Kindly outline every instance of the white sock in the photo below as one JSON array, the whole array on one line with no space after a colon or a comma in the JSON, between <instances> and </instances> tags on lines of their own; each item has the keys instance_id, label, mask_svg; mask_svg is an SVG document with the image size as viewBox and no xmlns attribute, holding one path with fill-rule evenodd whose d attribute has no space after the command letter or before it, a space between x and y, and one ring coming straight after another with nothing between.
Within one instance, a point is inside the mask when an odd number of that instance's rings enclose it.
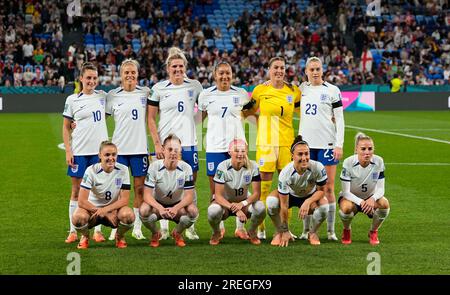
<instances>
[{"instance_id":1,"label":"white sock","mask_svg":"<svg viewBox=\"0 0 450 295\"><path fill-rule=\"evenodd\" d=\"M95 232L101 232L101 224L100 224L96 226L95 227Z\"/></svg>"},{"instance_id":2,"label":"white sock","mask_svg":"<svg viewBox=\"0 0 450 295\"><path fill-rule=\"evenodd\" d=\"M223 215L223 210L221 206L217 204L213 203L207 208L208 221L215 234L220 233L220 226Z\"/></svg>"},{"instance_id":3,"label":"white sock","mask_svg":"<svg viewBox=\"0 0 450 295\"><path fill-rule=\"evenodd\" d=\"M339 211L339 214L341 219L343 223L344 228L348 230L351 229L351 223L354 216L354 213L352 212L348 214L343 213L340 209Z\"/></svg>"},{"instance_id":4,"label":"white sock","mask_svg":"<svg viewBox=\"0 0 450 295\"><path fill-rule=\"evenodd\" d=\"M161 219L160 222L160 227L162 231L167 231L168 233L169 229L169 220L163 219Z\"/></svg>"},{"instance_id":5,"label":"white sock","mask_svg":"<svg viewBox=\"0 0 450 295\"><path fill-rule=\"evenodd\" d=\"M371 230L374 231L378 230L381 226L383 222L387 217L389 215L390 209L391 208L386 208L388 209L376 209L373 215L373 221L371 226Z\"/></svg>"},{"instance_id":6,"label":"white sock","mask_svg":"<svg viewBox=\"0 0 450 295\"><path fill-rule=\"evenodd\" d=\"M72 216L77 208L78 208L78 202L76 201L70 200L69 205L69 214L70 228L70 232L76 232L75 226L72 223Z\"/></svg>"},{"instance_id":7,"label":"white sock","mask_svg":"<svg viewBox=\"0 0 450 295\"><path fill-rule=\"evenodd\" d=\"M135 218L134 226L133 231L141 231L142 222L141 222L140 218ZM133 208L133 213L134 211L135 216L139 216L139 208Z\"/></svg>"},{"instance_id":8,"label":"white sock","mask_svg":"<svg viewBox=\"0 0 450 295\"><path fill-rule=\"evenodd\" d=\"M313 224L311 230L311 232L316 233L318 229L322 223L327 217L327 213L329 212L328 204L320 205L320 206L314 210L312 217Z\"/></svg>"},{"instance_id":9,"label":"white sock","mask_svg":"<svg viewBox=\"0 0 450 295\"><path fill-rule=\"evenodd\" d=\"M225 221L221 220L219 225L220 229L220 230L225 229L224 222ZM237 218L236 218L237 220L239 219Z\"/></svg>"},{"instance_id":10,"label":"white sock","mask_svg":"<svg viewBox=\"0 0 450 295\"><path fill-rule=\"evenodd\" d=\"M156 214L152 213L147 219L142 220L142 222L144 225L146 227L151 230L152 234L156 233L158 230L156 224L156 222L158 218Z\"/></svg>"},{"instance_id":11,"label":"white sock","mask_svg":"<svg viewBox=\"0 0 450 295\"><path fill-rule=\"evenodd\" d=\"M335 219L336 203L334 202L328 204L328 208L327 225L327 231L333 233L335 232Z\"/></svg>"},{"instance_id":12,"label":"white sock","mask_svg":"<svg viewBox=\"0 0 450 295\"><path fill-rule=\"evenodd\" d=\"M307 233L309 232L311 228L312 214L311 215L307 215L303 220L303 233Z\"/></svg>"},{"instance_id":13,"label":"white sock","mask_svg":"<svg viewBox=\"0 0 450 295\"><path fill-rule=\"evenodd\" d=\"M244 230L244 223L239 220L240 219L236 217L236 229L242 230L243 228Z\"/></svg>"}]
</instances>

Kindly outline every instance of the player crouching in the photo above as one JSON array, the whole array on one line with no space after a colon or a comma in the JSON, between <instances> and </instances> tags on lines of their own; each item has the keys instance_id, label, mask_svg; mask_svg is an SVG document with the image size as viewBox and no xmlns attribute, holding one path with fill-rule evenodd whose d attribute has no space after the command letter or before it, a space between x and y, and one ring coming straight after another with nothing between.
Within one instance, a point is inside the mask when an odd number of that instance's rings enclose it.
<instances>
[{"instance_id":1,"label":"player crouching","mask_svg":"<svg viewBox=\"0 0 450 295\"><path fill-rule=\"evenodd\" d=\"M86 170L81 185L78 202L78 207L74 213L72 220L76 229L82 236L77 248L80 249L86 249L89 245L89 229L99 224L114 228L118 228L116 235L116 248L126 248L127 244L125 240L124 235L133 225L135 218L133 211L128 206L130 191L130 177L127 167L117 162L117 147L111 141L103 141L100 146L99 157L101 162L90 166Z\"/></svg>"},{"instance_id":2,"label":"player crouching","mask_svg":"<svg viewBox=\"0 0 450 295\"><path fill-rule=\"evenodd\" d=\"M176 228L171 232L177 246L182 247L186 245L182 236L183 231L195 223L198 217L198 210L193 202L194 198L194 189L193 174L191 166L185 162L179 159L181 156L181 140L176 136L171 134L164 140L163 149L164 159L156 160L150 164L145 182L144 195L144 201L140 208L140 217L144 225L151 230L152 234L150 245L152 247L158 247L160 243L161 232L157 227L156 222L161 219L171 220L177 223Z\"/></svg>"}]
</instances>

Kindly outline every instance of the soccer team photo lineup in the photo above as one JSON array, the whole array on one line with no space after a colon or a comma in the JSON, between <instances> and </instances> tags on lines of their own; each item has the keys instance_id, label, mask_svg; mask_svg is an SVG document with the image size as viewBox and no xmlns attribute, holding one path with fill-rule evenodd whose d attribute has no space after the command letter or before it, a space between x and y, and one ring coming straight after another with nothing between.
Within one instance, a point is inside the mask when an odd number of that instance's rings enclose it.
<instances>
[{"instance_id":1,"label":"soccer team photo lineup","mask_svg":"<svg viewBox=\"0 0 450 295\"><path fill-rule=\"evenodd\" d=\"M448 215L450 208L450 11L448 1L432 0L369 1L341 0L242 1L238 0L169 1L3 1L0 10L0 141L2 170L0 221L5 236L1 245L0 274L419 274L450 274Z\"/></svg>"}]
</instances>

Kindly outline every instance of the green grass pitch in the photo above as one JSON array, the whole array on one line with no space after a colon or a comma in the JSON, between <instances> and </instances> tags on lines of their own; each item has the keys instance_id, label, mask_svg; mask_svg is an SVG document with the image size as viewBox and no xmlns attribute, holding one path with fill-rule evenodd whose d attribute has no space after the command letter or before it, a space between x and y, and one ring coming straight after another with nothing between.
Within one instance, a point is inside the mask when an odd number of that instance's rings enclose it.
<instances>
[{"instance_id":1,"label":"green grass pitch","mask_svg":"<svg viewBox=\"0 0 450 295\"><path fill-rule=\"evenodd\" d=\"M346 126L344 154L346 158L353 153L353 138L359 128L374 129L365 132L374 138L377 153L386 160L386 195L391 205L391 214L380 230L381 245L374 247L369 245L367 236L370 220L361 214L357 215L353 223L353 243L348 246L325 240L325 223L319 232L323 244L314 248L305 241L291 242L288 248L270 247L269 240L258 246L233 238L234 218L226 220L227 235L219 246L213 247L208 244L211 230L207 222L206 213L209 187L205 171L205 161L201 160L197 188L199 199L200 217L196 227L201 238L197 241L187 241L186 248L177 248L171 240L163 241L158 249L149 248L148 241L136 241L127 233L128 249L116 249L113 242L97 244L92 241L88 250L78 251L75 244L68 245L64 243L68 227L68 205L70 190L70 180L66 173L64 152L56 147L62 141L61 132L62 118L61 114L0 114L0 234L0 274L66 274L67 256L69 252L78 252L81 256L81 274L365 274L369 263L367 257L370 252L377 252L381 257L381 274L450 274L450 228L449 223L450 195L450 111L436 112L395 112L345 113ZM300 233L301 223L295 217L290 225L295 234ZM343 228L337 215L336 230L339 237ZM269 237L273 232L273 227L268 217L266 221ZM337 180L336 195L341 185ZM199 159L205 159L202 151ZM104 229L104 233L109 234L109 229Z\"/></svg>"}]
</instances>

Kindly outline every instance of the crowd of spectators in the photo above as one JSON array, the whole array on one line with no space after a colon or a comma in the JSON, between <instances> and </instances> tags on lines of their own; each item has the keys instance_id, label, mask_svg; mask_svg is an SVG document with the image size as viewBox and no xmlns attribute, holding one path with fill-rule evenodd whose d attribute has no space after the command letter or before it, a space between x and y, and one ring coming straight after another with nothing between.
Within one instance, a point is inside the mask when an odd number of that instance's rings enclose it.
<instances>
[{"instance_id":1,"label":"crowd of spectators","mask_svg":"<svg viewBox=\"0 0 450 295\"><path fill-rule=\"evenodd\" d=\"M140 64L140 84L151 86L166 76L164 62L168 47L177 46L186 51L189 63L188 76L199 80L205 87L211 84L214 65L220 60L228 60L233 66L237 85L255 85L265 80L269 58L278 55L287 59L287 79L296 84L300 84L303 78L306 59L311 56L317 56L323 60L325 67L325 79L338 85L387 84L396 73L404 78L408 84L427 85L449 84L450 71L449 12L447 1L433 0L414 0L382 1L381 17L368 17L359 1L342 0L309 1L307 8L302 10L294 1L250 1L256 7L251 11L245 10L238 18L229 20L226 29L232 33L233 50L221 50L206 40L220 40L224 32L208 23L207 16L195 13L193 1L183 1L182 9L177 5L165 10L159 1L116 0L82 1L82 17L69 17L66 12L67 1L48 1L20 0L16 1L0 1L0 86L61 86L75 80L84 61L90 61L98 64L100 85L120 85L118 67L125 58L136 58ZM63 49L64 33L68 31L79 32L82 37L88 34L101 36L106 45L99 49L88 47L80 40ZM195 5L210 5L211 1L195 1ZM133 40L138 40L139 48L132 46ZM423 23L416 15L424 16Z\"/></svg>"}]
</instances>

